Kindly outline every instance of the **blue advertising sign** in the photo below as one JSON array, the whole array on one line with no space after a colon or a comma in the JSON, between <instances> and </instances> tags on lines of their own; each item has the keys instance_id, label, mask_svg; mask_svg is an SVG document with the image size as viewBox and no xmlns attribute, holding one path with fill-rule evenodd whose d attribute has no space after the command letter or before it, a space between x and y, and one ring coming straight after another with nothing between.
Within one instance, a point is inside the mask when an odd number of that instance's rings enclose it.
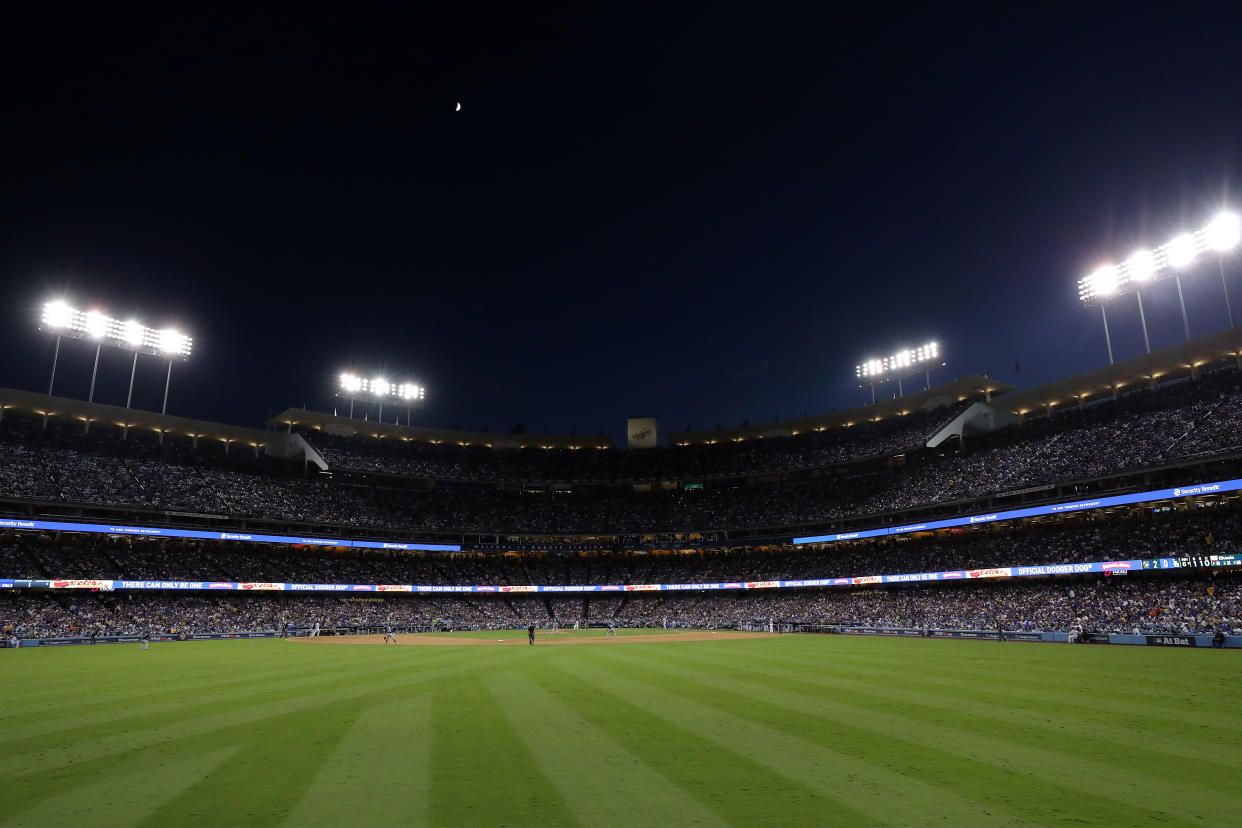
<instances>
[{"instance_id":1,"label":"blue advertising sign","mask_svg":"<svg viewBox=\"0 0 1242 828\"><path fill-rule=\"evenodd\" d=\"M1231 480L1169 488L1072 502L1004 511L957 518L953 518L881 529L792 538L794 545L822 543L914 532L1011 520L1043 515L1094 509L1173 498L1234 491L1242 489L1242 479Z\"/></svg>"},{"instance_id":2,"label":"blue advertising sign","mask_svg":"<svg viewBox=\"0 0 1242 828\"><path fill-rule=\"evenodd\" d=\"M30 520L0 518L0 527L24 530L80 532L84 533L231 541L280 544L331 546L354 548L392 549L424 551L461 551L461 545L418 542L399 542L270 535L240 532L189 530L172 528Z\"/></svg>"}]
</instances>

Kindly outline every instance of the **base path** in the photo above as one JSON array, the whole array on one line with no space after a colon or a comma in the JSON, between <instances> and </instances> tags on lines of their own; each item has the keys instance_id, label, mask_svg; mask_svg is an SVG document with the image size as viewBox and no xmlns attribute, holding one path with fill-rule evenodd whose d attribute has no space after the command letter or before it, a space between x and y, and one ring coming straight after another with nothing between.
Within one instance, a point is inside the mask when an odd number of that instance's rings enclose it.
<instances>
[{"instance_id":1,"label":"base path","mask_svg":"<svg viewBox=\"0 0 1242 828\"><path fill-rule=\"evenodd\" d=\"M769 633L726 631L684 631L679 633L629 634L614 638L601 636L549 637L537 636L535 646L596 645L636 644L643 643L709 641L766 638L777 636ZM400 646L495 646L500 645L529 646L527 635L519 631L496 631L501 637L508 633L508 637L496 638L459 637L449 633L397 635ZM355 636L322 636L314 638L290 638L289 642L316 645L383 645L384 635L359 635Z\"/></svg>"}]
</instances>

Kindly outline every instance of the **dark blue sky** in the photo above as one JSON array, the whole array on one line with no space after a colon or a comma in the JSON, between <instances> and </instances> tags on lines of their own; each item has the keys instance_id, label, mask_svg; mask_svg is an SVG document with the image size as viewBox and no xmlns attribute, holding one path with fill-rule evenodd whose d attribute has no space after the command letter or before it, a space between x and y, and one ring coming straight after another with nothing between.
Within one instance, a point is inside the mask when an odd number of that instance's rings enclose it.
<instances>
[{"instance_id":1,"label":"dark blue sky","mask_svg":"<svg viewBox=\"0 0 1242 828\"><path fill-rule=\"evenodd\" d=\"M658 415L667 431L785 418L860 404L852 368L863 358L938 338L950 364L935 379L980 372L1028 387L1106 362L1099 315L1079 307L1074 280L1097 264L1199 226L1232 197L1242 148L1242 65L1237 56L1238 7L1204 5L1138 17L1137 6L1024 12L861 16L814 9L516 8L430 12L202 12L126 17L91 6L75 15L16 21L5 50L0 269L8 294L0 384L45 390L52 342L35 330L38 306L53 293L157 326L177 319L197 340L193 361L174 369L170 412L252 425L290 404L330 410L333 379L343 367L421 379L429 388L425 425L619 433L628 414ZM1225 328L1218 273L1205 269L1186 281L1193 334ZM1171 281L1144 297L1155 348L1182 337ZM57 391L85 398L93 351L84 345L63 349ZM105 351L97 399L124 403L128 356ZM1112 313L1118 358L1142 352L1132 297ZM140 364L138 404L158 410L164 367L150 359ZM1228 267L1242 301L1242 261Z\"/></svg>"}]
</instances>

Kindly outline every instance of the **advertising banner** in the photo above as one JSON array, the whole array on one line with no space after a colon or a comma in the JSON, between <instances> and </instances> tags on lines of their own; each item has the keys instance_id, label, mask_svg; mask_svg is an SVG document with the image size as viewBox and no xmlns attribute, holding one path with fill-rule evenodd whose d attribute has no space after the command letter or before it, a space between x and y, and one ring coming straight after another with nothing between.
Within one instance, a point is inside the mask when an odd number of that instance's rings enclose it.
<instances>
[{"instance_id":1,"label":"advertising banner","mask_svg":"<svg viewBox=\"0 0 1242 828\"><path fill-rule=\"evenodd\" d=\"M64 531L97 534L182 538L189 539L235 541L262 543L433 551L462 551L459 544L377 541L256 534L239 532L191 530L173 528L31 520L0 518L0 528L43 531Z\"/></svg>"},{"instance_id":2,"label":"advertising banner","mask_svg":"<svg viewBox=\"0 0 1242 828\"><path fill-rule=\"evenodd\" d=\"M838 631L843 634L872 635L913 637L923 637L923 630L912 628L882 628L860 627L841 627Z\"/></svg>"},{"instance_id":3,"label":"advertising banner","mask_svg":"<svg viewBox=\"0 0 1242 828\"><path fill-rule=\"evenodd\" d=\"M1025 508L881 529L792 538L793 544L821 543L852 539L972 525L1050 514L1103 508L1180 497L1236 491L1242 488L1242 478L1223 481L1148 491L1067 503Z\"/></svg>"}]
</instances>

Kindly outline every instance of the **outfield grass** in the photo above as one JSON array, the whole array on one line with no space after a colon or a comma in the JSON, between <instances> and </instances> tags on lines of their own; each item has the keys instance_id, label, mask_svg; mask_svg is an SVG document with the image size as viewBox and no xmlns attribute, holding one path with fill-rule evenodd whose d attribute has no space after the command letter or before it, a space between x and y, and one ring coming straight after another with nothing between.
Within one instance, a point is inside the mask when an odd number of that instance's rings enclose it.
<instances>
[{"instance_id":1,"label":"outfield grass","mask_svg":"<svg viewBox=\"0 0 1242 828\"><path fill-rule=\"evenodd\" d=\"M383 824L476 825L732 825L1237 824L1242 811L1242 655L1236 652L803 636L743 640L562 647L342 647L269 640L125 645L0 651L0 822L15 825L236 825L285 823L359 827Z\"/></svg>"}]
</instances>

